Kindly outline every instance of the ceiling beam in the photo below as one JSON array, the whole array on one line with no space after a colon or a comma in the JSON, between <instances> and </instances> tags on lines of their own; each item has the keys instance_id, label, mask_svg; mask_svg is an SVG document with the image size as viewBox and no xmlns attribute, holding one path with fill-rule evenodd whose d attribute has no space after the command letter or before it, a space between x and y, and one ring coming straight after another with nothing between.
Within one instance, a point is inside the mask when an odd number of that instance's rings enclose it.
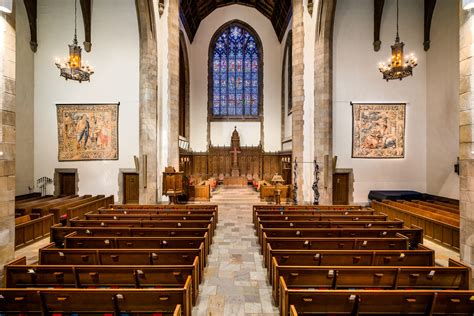
<instances>
[{"instance_id":1,"label":"ceiling beam","mask_svg":"<svg viewBox=\"0 0 474 316\"><path fill-rule=\"evenodd\" d=\"M92 45L91 40L91 31L92 9L92 0L80 0L81 9L83 18L84 26L85 37L84 46L86 52L90 52L91 50Z\"/></svg>"},{"instance_id":2,"label":"ceiling beam","mask_svg":"<svg viewBox=\"0 0 474 316\"><path fill-rule=\"evenodd\" d=\"M384 6L384 0L374 0L374 40L373 44L374 48L374 51L379 51L381 46L380 35L381 24Z\"/></svg>"},{"instance_id":3,"label":"ceiling beam","mask_svg":"<svg viewBox=\"0 0 474 316\"><path fill-rule=\"evenodd\" d=\"M36 52L38 47L37 36L37 0L24 0L24 4L26 9L27 14L30 28L30 47L33 52Z\"/></svg>"},{"instance_id":4,"label":"ceiling beam","mask_svg":"<svg viewBox=\"0 0 474 316\"><path fill-rule=\"evenodd\" d=\"M433 15L437 0L425 0L424 3L424 40L423 44L425 52L426 51L428 51L430 47L430 35L431 23Z\"/></svg>"}]
</instances>

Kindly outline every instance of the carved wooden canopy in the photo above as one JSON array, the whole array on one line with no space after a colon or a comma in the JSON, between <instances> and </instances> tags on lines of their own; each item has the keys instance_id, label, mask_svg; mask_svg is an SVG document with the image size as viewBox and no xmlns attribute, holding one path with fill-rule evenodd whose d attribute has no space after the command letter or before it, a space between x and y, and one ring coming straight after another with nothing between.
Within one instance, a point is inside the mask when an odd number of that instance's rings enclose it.
<instances>
[{"instance_id":1,"label":"carved wooden canopy","mask_svg":"<svg viewBox=\"0 0 474 316\"><path fill-rule=\"evenodd\" d=\"M192 42L199 26L201 21L205 18L217 8L234 4L240 4L255 8L271 21L279 40L281 41L283 37L292 15L292 0L180 0L180 16L190 41Z\"/></svg>"}]
</instances>

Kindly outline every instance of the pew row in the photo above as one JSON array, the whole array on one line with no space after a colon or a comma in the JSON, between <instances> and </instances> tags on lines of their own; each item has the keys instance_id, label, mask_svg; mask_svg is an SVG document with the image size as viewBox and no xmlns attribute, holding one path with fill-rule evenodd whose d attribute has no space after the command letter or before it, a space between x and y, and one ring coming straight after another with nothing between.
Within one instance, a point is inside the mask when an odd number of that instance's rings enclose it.
<instances>
[{"instance_id":1,"label":"pew row","mask_svg":"<svg viewBox=\"0 0 474 316\"><path fill-rule=\"evenodd\" d=\"M474 291L459 291L415 290L408 291L400 290L387 290L383 291L371 290L295 290L286 288L285 280L281 280L281 294L280 315L290 315L290 306L293 306L291 315L397 315L446 315L471 316L474 312Z\"/></svg>"},{"instance_id":2,"label":"pew row","mask_svg":"<svg viewBox=\"0 0 474 316\"><path fill-rule=\"evenodd\" d=\"M459 226L453 226L441 220L437 220L434 214L429 216L416 213L417 212L410 211L385 203L376 201L372 201L371 205L376 210L385 213L392 219L397 218L403 220L408 225L415 225L421 227L424 232L424 236L444 245L444 246L451 247L459 251Z\"/></svg>"},{"instance_id":3,"label":"pew row","mask_svg":"<svg viewBox=\"0 0 474 316\"><path fill-rule=\"evenodd\" d=\"M191 316L190 277L183 288L165 289L32 289L0 289L0 313L13 314L41 315L50 314L109 314L113 315L130 314L145 314L180 315ZM182 306L182 313L179 312Z\"/></svg>"},{"instance_id":4,"label":"pew row","mask_svg":"<svg viewBox=\"0 0 474 316\"><path fill-rule=\"evenodd\" d=\"M386 266L390 267L403 266L420 266L433 267L435 263L434 251L421 245L417 250L411 250L407 251L403 250L321 250L317 251L309 250L292 250L284 249L270 250L271 264L267 269L268 279L271 285L274 278L273 273L276 266L350 266L354 267L361 266Z\"/></svg>"},{"instance_id":5,"label":"pew row","mask_svg":"<svg viewBox=\"0 0 474 316\"><path fill-rule=\"evenodd\" d=\"M153 266L186 265L194 265L197 258L198 268L198 284L202 281L203 272L202 257L203 250L202 246L196 249L59 249L54 247L54 243L39 249L39 265L133 265L149 265Z\"/></svg>"},{"instance_id":6,"label":"pew row","mask_svg":"<svg viewBox=\"0 0 474 316\"><path fill-rule=\"evenodd\" d=\"M36 216L33 214L29 215L23 215L19 221L19 223L15 225L15 249L25 246L42 238L47 237L50 233L50 228L54 223L54 215L50 214L45 216Z\"/></svg>"},{"instance_id":7,"label":"pew row","mask_svg":"<svg viewBox=\"0 0 474 316\"><path fill-rule=\"evenodd\" d=\"M308 289L312 288L321 289L376 289L385 290L389 289L396 290L430 289L445 290L471 290L471 268L456 261L450 260L449 267L419 267L415 266L397 267L357 266L359 267L335 266L321 266L317 267L303 266L274 266L272 286L272 292L275 303L279 307L279 281L281 276L285 281L286 285L289 289Z\"/></svg>"},{"instance_id":8,"label":"pew row","mask_svg":"<svg viewBox=\"0 0 474 316\"><path fill-rule=\"evenodd\" d=\"M199 260L196 256L192 265L153 266L145 265L32 265L26 265L26 257L22 257L6 265L4 269L4 279L5 287L10 288L29 288L33 287L42 288L54 287L69 288L100 288L109 287L132 288L167 288L184 287L186 281L189 275L192 281L192 289L191 293L194 305L196 301L198 293L199 277Z\"/></svg>"},{"instance_id":9,"label":"pew row","mask_svg":"<svg viewBox=\"0 0 474 316\"><path fill-rule=\"evenodd\" d=\"M287 238L272 237L268 237L264 234L263 242L261 247L263 256L264 256L265 267L269 267L271 263L271 250L275 249L316 250L408 250L409 246L409 242L408 238L400 234L393 238L309 238L295 238L291 237Z\"/></svg>"}]
</instances>

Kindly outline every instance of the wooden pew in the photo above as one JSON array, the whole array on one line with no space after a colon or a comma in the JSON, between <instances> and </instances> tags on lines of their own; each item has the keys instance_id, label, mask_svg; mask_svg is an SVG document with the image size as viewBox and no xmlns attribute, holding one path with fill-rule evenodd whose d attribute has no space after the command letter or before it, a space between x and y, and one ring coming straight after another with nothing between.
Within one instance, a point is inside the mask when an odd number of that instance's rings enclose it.
<instances>
[{"instance_id":1,"label":"wooden pew","mask_svg":"<svg viewBox=\"0 0 474 316\"><path fill-rule=\"evenodd\" d=\"M202 282L203 269L204 269L202 256L203 250L203 246L195 249L64 249L54 248L54 244L49 245L39 249L39 264L42 265L154 265L164 266L175 265L194 265L197 257L198 271L198 282Z\"/></svg>"},{"instance_id":2,"label":"wooden pew","mask_svg":"<svg viewBox=\"0 0 474 316\"><path fill-rule=\"evenodd\" d=\"M111 314L116 315L132 313L174 315L182 308L182 315L191 316L190 277L183 288L165 289L0 289L0 312L10 314L53 314L73 313L84 314Z\"/></svg>"},{"instance_id":3,"label":"wooden pew","mask_svg":"<svg viewBox=\"0 0 474 316\"><path fill-rule=\"evenodd\" d=\"M84 196L83 199L82 199L75 201L68 202L64 204L54 207L50 208L49 211L50 213L54 214L55 222L55 223L59 223L62 218L66 218L67 216L67 209L70 208L82 205L105 197L104 195L98 195L96 196L89 196L91 197Z\"/></svg>"},{"instance_id":4,"label":"wooden pew","mask_svg":"<svg viewBox=\"0 0 474 316\"><path fill-rule=\"evenodd\" d=\"M425 213L425 215L415 212L403 209L389 204L376 201L372 201L371 205L375 209L388 215L392 219L397 218L403 220L408 226L413 224L422 228L424 232L424 236L429 238L446 246L459 250L459 226L455 226L447 223L444 221L435 219L429 213Z\"/></svg>"},{"instance_id":5,"label":"wooden pew","mask_svg":"<svg viewBox=\"0 0 474 316\"><path fill-rule=\"evenodd\" d=\"M316 221L296 220L292 221L286 220L259 220L256 228L259 228L261 224L265 228L365 228L379 228L383 227L388 228L404 228L404 222L399 220L389 221Z\"/></svg>"},{"instance_id":6,"label":"wooden pew","mask_svg":"<svg viewBox=\"0 0 474 316\"><path fill-rule=\"evenodd\" d=\"M419 244L423 243L423 229L415 227L409 228L327 228L266 228L260 227L258 231L259 241L260 245L264 245L264 234L268 237L297 237L302 238L325 237L333 237L331 238L339 237L343 238L350 237L361 237L359 238L368 237L382 237L386 238L391 237L396 237L397 234L401 234L409 238L410 248L415 249Z\"/></svg>"},{"instance_id":7,"label":"wooden pew","mask_svg":"<svg viewBox=\"0 0 474 316\"><path fill-rule=\"evenodd\" d=\"M52 214L40 217L32 215L27 215L31 220L15 225L15 248L17 249L47 236L50 234L50 228L54 222L54 218ZM27 219L26 217L23 219Z\"/></svg>"},{"instance_id":8,"label":"wooden pew","mask_svg":"<svg viewBox=\"0 0 474 316\"><path fill-rule=\"evenodd\" d=\"M312 238L288 238L268 237L264 234L262 249L264 257L265 267L269 267L271 263L271 258L270 254L272 249L282 249L333 250L408 250L408 238L400 234L394 238Z\"/></svg>"},{"instance_id":9,"label":"wooden pew","mask_svg":"<svg viewBox=\"0 0 474 316\"><path fill-rule=\"evenodd\" d=\"M112 195L102 198L83 204L67 209L67 219L75 218L76 217L83 218L85 213L87 213L91 211L94 211L100 208L108 206L114 203L114 196Z\"/></svg>"},{"instance_id":10,"label":"wooden pew","mask_svg":"<svg viewBox=\"0 0 474 316\"><path fill-rule=\"evenodd\" d=\"M399 290L427 289L450 290L471 290L471 268L451 259L449 267L393 267L361 266L357 267L337 266L321 266L317 267L301 266L276 266L273 273L272 290L273 297L277 307L279 304L279 281L281 276L285 281L286 285L289 289L308 289L312 288L323 289L366 289L370 288Z\"/></svg>"},{"instance_id":11,"label":"wooden pew","mask_svg":"<svg viewBox=\"0 0 474 316\"><path fill-rule=\"evenodd\" d=\"M257 228L258 220L269 221L269 220L280 221L293 221L297 220L302 221L312 221L316 222L321 221L325 222L330 221L363 221L361 222L373 221L371 222L378 221L385 222L388 220L387 215L383 214L375 215L327 215L329 214L321 215L317 214L313 215L290 215L292 216L284 215L259 215L254 223Z\"/></svg>"},{"instance_id":12,"label":"wooden pew","mask_svg":"<svg viewBox=\"0 0 474 316\"><path fill-rule=\"evenodd\" d=\"M82 249L162 249L166 248L173 249L202 249L202 252L200 256L202 266L206 267L208 249L206 246L206 241L207 235L203 237L81 237L75 236L77 233L72 233L65 237L65 248Z\"/></svg>"},{"instance_id":13,"label":"wooden pew","mask_svg":"<svg viewBox=\"0 0 474 316\"><path fill-rule=\"evenodd\" d=\"M115 210L153 210L160 211L158 210L165 211L190 211L200 213L211 211L216 211L216 222L218 219L218 205L192 204L186 204L184 205L180 204L168 205L170 204L152 205L131 205L133 204L121 205L116 204L114 205L109 205L109 208Z\"/></svg>"},{"instance_id":14,"label":"wooden pew","mask_svg":"<svg viewBox=\"0 0 474 316\"><path fill-rule=\"evenodd\" d=\"M287 217L291 218L293 217L298 218L298 216L304 217L302 219L323 215L353 215L360 216L364 215L366 216L375 215L379 215L373 210L323 210L319 211L309 210L303 211L305 210L275 211L265 210L261 211L259 210L253 212L253 223L256 224L257 222L257 217L262 217L267 216L269 217L279 215L281 219L285 219Z\"/></svg>"},{"instance_id":15,"label":"wooden pew","mask_svg":"<svg viewBox=\"0 0 474 316\"><path fill-rule=\"evenodd\" d=\"M291 290L282 283L281 294L280 315L290 315L290 305L293 305L293 315L330 315L334 314L341 315L444 315L472 316L474 310L474 291L453 291L419 290L408 291L400 290L388 290L384 291L370 290Z\"/></svg>"},{"instance_id":16,"label":"wooden pew","mask_svg":"<svg viewBox=\"0 0 474 316\"><path fill-rule=\"evenodd\" d=\"M184 287L186 279L191 276L193 285L192 290L193 306L197 300L199 280L198 276L199 270L199 259L195 256L195 262L191 265L155 266L142 265L82 265L78 266L72 265L26 265L26 257L22 257L6 265L5 266L5 287L10 288L23 288L36 287L40 288L51 287L73 288L108 287L133 288L146 288L163 287L167 288L180 287Z\"/></svg>"},{"instance_id":17,"label":"wooden pew","mask_svg":"<svg viewBox=\"0 0 474 316\"><path fill-rule=\"evenodd\" d=\"M332 211L355 211L357 210L362 211L366 211L362 206L348 205L277 205L279 206L273 205L253 205L253 218L255 223L255 216L257 212L291 212L295 211L304 212Z\"/></svg>"},{"instance_id":18,"label":"wooden pew","mask_svg":"<svg viewBox=\"0 0 474 316\"><path fill-rule=\"evenodd\" d=\"M31 193L20 195L15 196L15 202L30 200L38 199L41 198L41 193L39 192L35 192Z\"/></svg>"},{"instance_id":19,"label":"wooden pew","mask_svg":"<svg viewBox=\"0 0 474 316\"><path fill-rule=\"evenodd\" d=\"M125 219L117 220L112 219L102 220L85 220L73 219L68 223L72 227L131 227L154 228L205 228L209 229L212 235L214 231L212 220L169 220L167 219L163 220L147 219L135 220L133 219L129 220Z\"/></svg>"},{"instance_id":20,"label":"wooden pew","mask_svg":"<svg viewBox=\"0 0 474 316\"><path fill-rule=\"evenodd\" d=\"M50 213L50 209L66 204L80 201L84 199L84 198L88 198L92 196L90 195L82 196L74 195L64 200L54 200L49 202L49 203L42 205L35 206L31 208L31 212L34 213L43 214L41 215L46 215Z\"/></svg>"},{"instance_id":21,"label":"wooden pew","mask_svg":"<svg viewBox=\"0 0 474 316\"><path fill-rule=\"evenodd\" d=\"M420 266L433 267L435 263L434 251L425 247L420 244L419 249L406 251L404 250L320 250L316 251L312 250L297 250L279 249L270 251L271 261L271 265L267 268L268 278L271 285L274 278L273 273L277 266L350 266L388 266L393 267L400 266Z\"/></svg>"},{"instance_id":22,"label":"wooden pew","mask_svg":"<svg viewBox=\"0 0 474 316\"><path fill-rule=\"evenodd\" d=\"M176 236L204 236L204 232L212 232L211 226L209 223L208 228L168 228L130 227L113 227L102 226L98 227L94 226L88 227L77 227L63 226L60 224L56 224L50 227L51 233L51 242L55 242L58 247L62 246L65 236L76 231L78 236L94 236L98 237L117 236L131 237L135 236L137 237L144 236L142 237ZM209 238L209 244L212 242L211 238Z\"/></svg>"},{"instance_id":23,"label":"wooden pew","mask_svg":"<svg viewBox=\"0 0 474 316\"><path fill-rule=\"evenodd\" d=\"M71 196L55 197L45 198L37 201L33 201L26 203L19 204L15 205L15 214L18 215L27 215L32 213L32 209L35 208L46 206L51 204L55 204L59 202L63 202L77 197L77 195L69 195Z\"/></svg>"}]
</instances>

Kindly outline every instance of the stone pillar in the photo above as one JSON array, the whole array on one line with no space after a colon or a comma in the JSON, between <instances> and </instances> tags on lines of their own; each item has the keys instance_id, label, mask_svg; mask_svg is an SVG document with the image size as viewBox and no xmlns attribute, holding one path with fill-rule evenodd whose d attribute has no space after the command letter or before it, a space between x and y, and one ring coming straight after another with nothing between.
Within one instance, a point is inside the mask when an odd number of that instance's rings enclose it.
<instances>
[{"instance_id":1,"label":"stone pillar","mask_svg":"<svg viewBox=\"0 0 474 316\"><path fill-rule=\"evenodd\" d=\"M172 166L177 170L179 169L179 144L178 140L179 136L179 44L180 40L179 27L179 1L169 1L168 16L168 84L169 90L168 101L169 111L168 109L169 117L168 164Z\"/></svg>"},{"instance_id":2,"label":"stone pillar","mask_svg":"<svg viewBox=\"0 0 474 316\"><path fill-rule=\"evenodd\" d=\"M332 79L332 48L333 28L336 4L336 0L319 1L319 6L323 6L317 11L319 14L316 25L315 65L315 85L314 130L314 146L315 154L314 156L318 163L321 171L319 184L320 204L332 204L332 143L333 139L332 122Z\"/></svg>"},{"instance_id":3,"label":"stone pillar","mask_svg":"<svg viewBox=\"0 0 474 316\"><path fill-rule=\"evenodd\" d=\"M154 14L153 0L136 0L140 40L140 54L139 93L139 162L140 194L139 199L141 204L152 204L157 202L157 189L158 185L157 180L157 140L158 136L157 107L157 53L156 30Z\"/></svg>"},{"instance_id":4,"label":"stone pillar","mask_svg":"<svg viewBox=\"0 0 474 316\"><path fill-rule=\"evenodd\" d=\"M474 100L473 96L474 92L474 64L473 60L474 56L474 10L465 11L461 7L460 18L460 84L459 115L460 127L459 131L460 143L460 229L460 258L467 263L474 267L474 145Z\"/></svg>"},{"instance_id":5,"label":"stone pillar","mask_svg":"<svg viewBox=\"0 0 474 316\"><path fill-rule=\"evenodd\" d=\"M15 10L10 14L0 13L0 266L13 259L14 255L15 234L14 206L15 202L15 103L15 68L16 50L15 25Z\"/></svg>"},{"instance_id":6,"label":"stone pillar","mask_svg":"<svg viewBox=\"0 0 474 316\"><path fill-rule=\"evenodd\" d=\"M299 203L303 202L303 187L304 183L303 178L303 165L302 163L304 155L304 31L303 8L303 0L293 0L292 41L292 71L293 69L292 78L292 144L293 160L297 159L299 163L297 171L298 175L296 179L293 179L293 183L296 183L298 187L297 199Z\"/></svg>"}]
</instances>

